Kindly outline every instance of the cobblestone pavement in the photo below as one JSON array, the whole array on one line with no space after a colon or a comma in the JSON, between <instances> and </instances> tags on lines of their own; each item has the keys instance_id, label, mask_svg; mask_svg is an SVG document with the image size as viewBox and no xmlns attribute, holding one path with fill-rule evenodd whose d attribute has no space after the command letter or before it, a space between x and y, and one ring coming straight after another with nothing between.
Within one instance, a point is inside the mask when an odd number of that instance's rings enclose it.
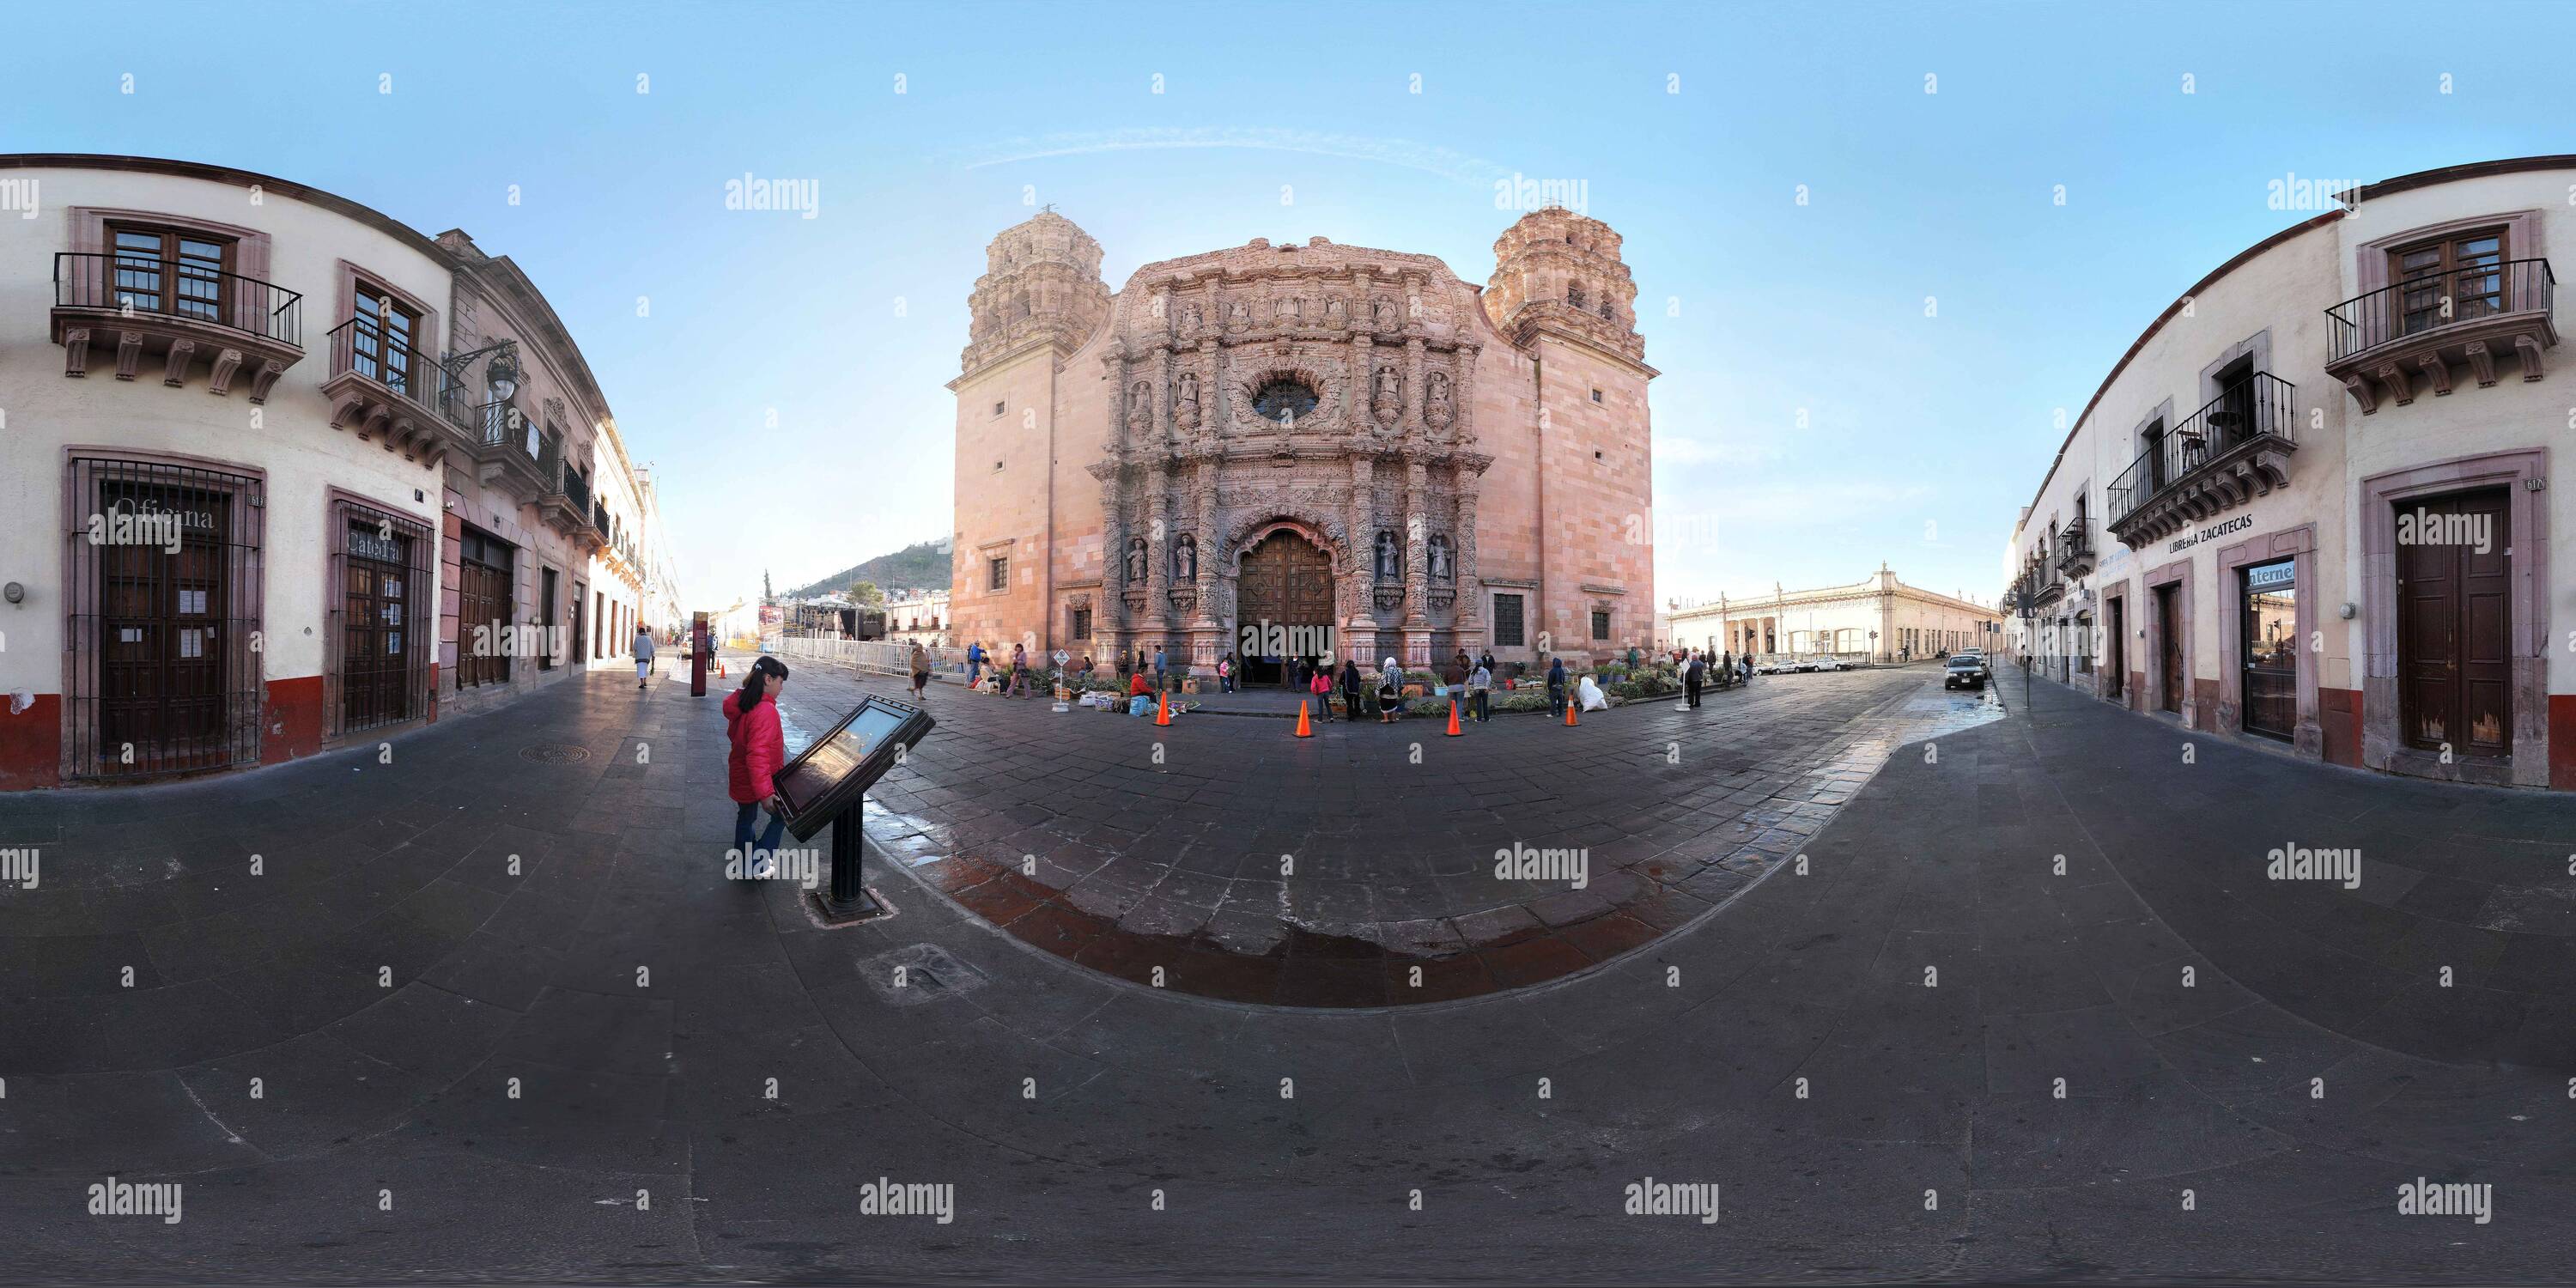
<instances>
[{"instance_id":1,"label":"cobblestone pavement","mask_svg":"<svg viewBox=\"0 0 2576 1288\"><path fill-rule=\"evenodd\" d=\"M1596 712L1572 728L1543 716L1500 717L1447 738L1443 720L1327 724L1303 741L1275 722L1185 716L1169 726L1111 713L939 688L927 704L943 723L877 795L872 832L888 852L966 908L1032 945L1124 979L1230 1000L1325 1007L1441 1002L1540 982L1605 963L1705 915L1797 853L1899 744L1998 717L1984 694L1926 689L1930 668L1783 676L1708 695L1695 711L1670 698ZM796 726L825 729L867 691L908 699L903 681L815 664L799 668L781 708Z\"/></svg>"},{"instance_id":2,"label":"cobblestone pavement","mask_svg":"<svg viewBox=\"0 0 2576 1288\"><path fill-rule=\"evenodd\" d=\"M2500 892L2559 888L2576 821L2551 799L2368 778L2195 737L2040 687L2037 708L1900 748L1786 867L1712 916L1590 970L1478 999L1368 1010L1256 1006L1140 986L1035 949L899 866L876 874L898 914L854 928L818 929L793 884L724 881L717 856L731 834L716 700L599 677L392 742L202 783L0 800L0 846L40 848L41 881L0 891L0 1278L55 1281L775 1281L2142 1280L2563 1281L2576 1229L2566 1068L2517 1039L2566 988L2537 916L2481 927ZM2272 834L2355 844L2412 873L2266 889L2246 875ZM89 1215L91 1185L180 1185L185 1219ZM2492 1218L2400 1215L2397 1194L2416 1181L2487 1188ZM1629 1186L1716 1184L1720 1219L1630 1214ZM949 1217L863 1214L886 1182L944 1187ZM1565 732L1604 756L1671 713L1633 710ZM2490 997L2445 1011L2408 996L2443 963ZM1376 788L1354 729L1333 756L1353 805ZM928 745L960 746L977 716L952 708ZM1829 688L1752 692L1793 711Z\"/></svg>"}]
</instances>

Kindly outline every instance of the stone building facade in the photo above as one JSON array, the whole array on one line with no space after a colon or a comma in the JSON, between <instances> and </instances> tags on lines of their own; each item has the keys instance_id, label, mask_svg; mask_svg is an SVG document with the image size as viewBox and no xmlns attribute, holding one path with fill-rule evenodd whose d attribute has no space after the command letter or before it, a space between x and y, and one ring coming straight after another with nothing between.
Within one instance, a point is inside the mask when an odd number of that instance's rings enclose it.
<instances>
[{"instance_id":1,"label":"stone building facade","mask_svg":"<svg viewBox=\"0 0 2576 1288\"><path fill-rule=\"evenodd\" d=\"M1551 651L1583 656L1651 642L1653 611L1648 381L1620 239L1606 224L1554 207L1525 215L1496 242L1497 269L1481 292L1433 257L1310 241L1246 246L1146 264L1114 295L1100 280L1101 247L1062 215L1046 212L997 236L970 300L972 327L959 378L952 618L957 640L1109 658L1161 649L1201 670L1233 651L1256 683L1294 656L1400 657L1421 666L1460 647L1531 662Z\"/></svg>"},{"instance_id":2,"label":"stone building facade","mask_svg":"<svg viewBox=\"0 0 2576 1288\"><path fill-rule=\"evenodd\" d=\"M2003 622L1997 608L1907 585L1885 566L1860 583L1740 597L1722 597L1714 603L1675 606L1670 614L1670 640L1674 646L1753 657L1835 655L1849 659L1888 662L1918 660L1971 647L1996 648Z\"/></svg>"}]
</instances>

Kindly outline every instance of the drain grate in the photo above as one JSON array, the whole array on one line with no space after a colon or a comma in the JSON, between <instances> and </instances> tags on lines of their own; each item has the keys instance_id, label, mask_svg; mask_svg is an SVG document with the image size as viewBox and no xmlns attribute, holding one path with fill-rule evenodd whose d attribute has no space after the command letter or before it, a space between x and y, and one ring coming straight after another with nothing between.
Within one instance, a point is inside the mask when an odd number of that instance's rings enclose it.
<instances>
[{"instance_id":1,"label":"drain grate","mask_svg":"<svg viewBox=\"0 0 2576 1288\"><path fill-rule=\"evenodd\" d=\"M519 754L523 760L539 763L566 764L582 762L590 758L589 749L580 746L565 744L541 744L523 748Z\"/></svg>"}]
</instances>

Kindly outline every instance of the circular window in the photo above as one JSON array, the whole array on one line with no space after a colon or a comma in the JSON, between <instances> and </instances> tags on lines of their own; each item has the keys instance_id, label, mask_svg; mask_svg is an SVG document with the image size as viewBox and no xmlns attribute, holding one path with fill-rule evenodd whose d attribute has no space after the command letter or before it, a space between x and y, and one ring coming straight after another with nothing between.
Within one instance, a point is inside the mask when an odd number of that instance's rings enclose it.
<instances>
[{"instance_id":1,"label":"circular window","mask_svg":"<svg viewBox=\"0 0 2576 1288\"><path fill-rule=\"evenodd\" d=\"M1266 382L1256 390L1253 402L1254 413L1263 419L1275 422L1307 417L1319 403L1316 393L1303 382L1292 378L1276 378Z\"/></svg>"}]
</instances>

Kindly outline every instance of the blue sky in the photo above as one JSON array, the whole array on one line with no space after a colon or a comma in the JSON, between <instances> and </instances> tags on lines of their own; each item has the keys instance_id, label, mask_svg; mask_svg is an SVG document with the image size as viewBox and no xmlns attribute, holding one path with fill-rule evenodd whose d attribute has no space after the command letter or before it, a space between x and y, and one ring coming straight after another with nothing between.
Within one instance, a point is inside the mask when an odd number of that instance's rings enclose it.
<instances>
[{"instance_id":1,"label":"blue sky","mask_svg":"<svg viewBox=\"0 0 2576 1288\"><path fill-rule=\"evenodd\" d=\"M772 572L782 587L949 530L953 377L986 240L1048 201L1102 242L1113 288L1143 262L1230 245L1311 237L1438 255L1471 283L1490 273L1498 177L1581 180L1590 211L1624 235L1654 382L1659 594L1699 595L1855 580L1885 562L1916 585L1993 597L2009 530L2073 417L2142 326L2205 271L2301 215L2267 208L2267 184L2290 175L2364 180L2479 159L2567 150L2565 65L2576 7L2348 4L1708 5L443 4L432 7L238 4L14 8L0 22L0 150L152 154L234 165L334 190L431 233L457 226L524 266L566 320L606 389L633 458L658 465L687 598L718 608ZM818 216L725 210L727 178L815 180Z\"/></svg>"}]
</instances>

